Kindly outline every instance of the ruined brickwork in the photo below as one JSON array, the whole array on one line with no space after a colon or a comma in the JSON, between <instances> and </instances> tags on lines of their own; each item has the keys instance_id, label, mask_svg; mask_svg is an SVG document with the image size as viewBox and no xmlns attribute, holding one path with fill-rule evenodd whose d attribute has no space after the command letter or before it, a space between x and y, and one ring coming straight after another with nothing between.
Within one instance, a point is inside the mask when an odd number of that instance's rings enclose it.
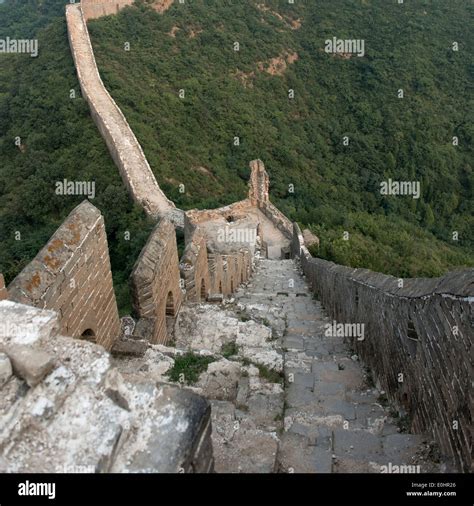
<instances>
[{"instance_id":1,"label":"ruined brickwork","mask_svg":"<svg viewBox=\"0 0 474 506\"><path fill-rule=\"evenodd\" d=\"M144 473L213 472L210 407L207 401L189 390L161 383L141 377L137 381L125 380L118 370L113 367L110 355L103 348L92 343L64 337L58 331L62 324L54 312L26 306L10 301L1 301L0 307L0 413L9 415L3 417L0 435L0 472L59 473Z\"/></svg>"},{"instance_id":2,"label":"ruined brickwork","mask_svg":"<svg viewBox=\"0 0 474 506\"><path fill-rule=\"evenodd\" d=\"M5 285L4 278L2 274L0 274L0 301L6 299L8 296L7 290Z\"/></svg>"},{"instance_id":3,"label":"ruined brickwork","mask_svg":"<svg viewBox=\"0 0 474 506\"><path fill-rule=\"evenodd\" d=\"M94 120L107 145L113 159L119 170L125 185L134 201L141 206L150 216L157 217L169 216L178 226L182 226L182 212L176 209L174 203L168 200L160 188L139 143L120 109L106 89L100 77L89 36L85 18L80 4L71 4L66 7L66 16L70 46L83 96L88 103Z\"/></svg>"},{"instance_id":4,"label":"ruined brickwork","mask_svg":"<svg viewBox=\"0 0 474 506\"><path fill-rule=\"evenodd\" d=\"M393 401L406 410L412 421L412 430L419 433L427 432L432 435L444 454L454 459L459 469L470 472L472 463L471 447L472 405L470 398L472 371L472 322L474 306L474 269L450 273L440 278L399 280L393 277L363 269L354 269L313 257L307 251L300 229L296 225L292 248L293 254L301 259L302 268L315 293L334 320L341 323L365 323L365 338L362 342L355 339L352 343L357 353L374 372L377 379Z\"/></svg>"},{"instance_id":5,"label":"ruined brickwork","mask_svg":"<svg viewBox=\"0 0 474 506\"><path fill-rule=\"evenodd\" d=\"M275 206L271 202L269 198L269 177L262 160L255 160L250 163L251 174L249 184L249 200L253 206L258 207L262 213L270 219L277 228L283 233L286 238L291 239L293 234L292 222Z\"/></svg>"},{"instance_id":6,"label":"ruined brickwork","mask_svg":"<svg viewBox=\"0 0 474 506\"><path fill-rule=\"evenodd\" d=\"M27 265L8 287L10 300L36 307L57 311L59 315L60 331L63 335L79 338L84 337L110 349L119 333L120 322L113 287L107 240L103 218L99 211L86 200L73 210L65 221L31 263Z\"/></svg>"},{"instance_id":7,"label":"ruined brickwork","mask_svg":"<svg viewBox=\"0 0 474 506\"><path fill-rule=\"evenodd\" d=\"M193 302L204 302L209 294L210 288L210 282L208 260L206 243L206 239L203 233L197 228L189 238L182 258L180 264L181 276L184 281L184 286L186 293L186 299Z\"/></svg>"},{"instance_id":8,"label":"ruined brickwork","mask_svg":"<svg viewBox=\"0 0 474 506\"><path fill-rule=\"evenodd\" d=\"M269 177L261 160L253 160L250 164L251 174L249 184L249 198L253 206L265 206L269 201Z\"/></svg>"},{"instance_id":9,"label":"ruined brickwork","mask_svg":"<svg viewBox=\"0 0 474 506\"><path fill-rule=\"evenodd\" d=\"M180 274L175 230L173 225L168 219L163 219L155 228L140 255L133 269L131 277L131 285L135 311L139 318L151 320L152 332L150 338L152 343L165 344L169 337L167 329L167 320L175 318L182 303L182 292L180 286Z\"/></svg>"},{"instance_id":10,"label":"ruined brickwork","mask_svg":"<svg viewBox=\"0 0 474 506\"><path fill-rule=\"evenodd\" d=\"M116 14L125 7L133 4L135 0L81 0L82 10L84 14L84 18L87 20L93 19L112 14Z\"/></svg>"}]
</instances>

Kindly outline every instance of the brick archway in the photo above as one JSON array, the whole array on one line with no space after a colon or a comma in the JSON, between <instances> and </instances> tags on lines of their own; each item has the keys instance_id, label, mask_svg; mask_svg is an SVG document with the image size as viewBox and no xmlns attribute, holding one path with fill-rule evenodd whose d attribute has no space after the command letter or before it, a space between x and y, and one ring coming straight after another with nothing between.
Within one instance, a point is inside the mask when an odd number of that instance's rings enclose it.
<instances>
[{"instance_id":1,"label":"brick archway","mask_svg":"<svg viewBox=\"0 0 474 506\"><path fill-rule=\"evenodd\" d=\"M200 300L202 301L206 301L207 299L207 293L206 284L204 278L201 278L200 287Z\"/></svg>"}]
</instances>

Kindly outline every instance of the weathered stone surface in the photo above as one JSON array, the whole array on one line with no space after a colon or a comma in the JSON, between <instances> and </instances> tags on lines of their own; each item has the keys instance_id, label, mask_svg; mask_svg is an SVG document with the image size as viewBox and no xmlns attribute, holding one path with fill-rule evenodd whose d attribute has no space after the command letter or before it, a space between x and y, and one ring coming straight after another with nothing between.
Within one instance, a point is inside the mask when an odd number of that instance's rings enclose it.
<instances>
[{"instance_id":1,"label":"weathered stone surface","mask_svg":"<svg viewBox=\"0 0 474 506\"><path fill-rule=\"evenodd\" d=\"M0 388L9 380L12 374L12 367L11 362L8 356L4 353L0 353Z\"/></svg>"},{"instance_id":2,"label":"weathered stone surface","mask_svg":"<svg viewBox=\"0 0 474 506\"><path fill-rule=\"evenodd\" d=\"M133 425L134 429L124 444L111 469L114 472L120 471L145 473L168 472L193 472L193 467L197 464L194 460L194 453L190 454L189 449L199 445L203 436L207 436L207 428L210 417L210 407L206 400L192 393L188 390L165 385L160 386L144 383L139 385L129 385L132 391L131 408L139 413Z\"/></svg>"},{"instance_id":3,"label":"weathered stone surface","mask_svg":"<svg viewBox=\"0 0 474 506\"><path fill-rule=\"evenodd\" d=\"M224 400L235 401L237 394L237 390L241 369L241 364L223 359L209 364L206 372L202 373L196 386L202 389L204 396L209 399Z\"/></svg>"},{"instance_id":4,"label":"weathered stone surface","mask_svg":"<svg viewBox=\"0 0 474 506\"><path fill-rule=\"evenodd\" d=\"M14 373L26 381L30 387L35 386L54 368L54 360L51 355L41 350L19 345L9 345L3 349L7 354L11 362Z\"/></svg>"},{"instance_id":5,"label":"weathered stone surface","mask_svg":"<svg viewBox=\"0 0 474 506\"><path fill-rule=\"evenodd\" d=\"M26 305L17 303L13 301L0 301L0 333L0 344L32 345L51 335L57 335L59 327L58 316L54 311L46 311Z\"/></svg>"},{"instance_id":6,"label":"weathered stone surface","mask_svg":"<svg viewBox=\"0 0 474 506\"><path fill-rule=\"evenodd\" d=\"M326 449L315 446L309 446L307 437L293 433L285 433L282 437L278 458L281 471L293 473L330 473L332 469L332 455L331 450Z\"/></svg>"},{"instance_id":7,"label":"weathered stone surface","mask_svg":"<svg viewBox=\"0 0 474 506\"><path fill-rule=\"evenodd\" d=\"M112 355L122 355L143 356L146 352L149 346L149 342L144 340L130 339L125 339L123 338L116 341L113 346L112 351Z\"/></svg>"},{"instance_id":8,"label":"weathered stone surface","mask_svg":"<svg viewBox=\"0 0 474 506\"><path fill-rule=\"evenodd\" d=\"M100 346L84 341L57 336L52 324L49 334L43 330L34 348L11 343L18 336L11 334L7 344L2 340L6 353L11 354L15 372L21 366L22 375L30 382L30 388L15 375L0 388L0 472L111 472L143 471L148 472L179 471L181 465L186 472L210 472L213 464L209 410L205 400L176 387L162 387L142 376L138 378L137 384L124 381L118 371L111 368L110 355ZM18 305L13 305L11 311L3 310L8 322L18 314ZM151 348L151 351L166 361L174 360ZM43 316L47 321L51 314L45 310ZM54 368L46 374L52 364Z\"/></svg>"}]
</instances>

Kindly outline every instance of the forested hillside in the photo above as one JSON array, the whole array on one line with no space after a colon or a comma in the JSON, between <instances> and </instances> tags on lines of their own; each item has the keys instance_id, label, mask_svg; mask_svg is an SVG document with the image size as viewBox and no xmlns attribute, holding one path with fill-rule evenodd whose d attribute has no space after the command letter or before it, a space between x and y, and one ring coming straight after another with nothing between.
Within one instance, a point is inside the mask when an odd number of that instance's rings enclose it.
<instances>
[{"instance_id":1,"label":"forested hillside","mask_svg":"<svg viewBox=\"0 0 474 506\"><path fill-rule=\"evenodd\" d=\"M261 157L270 173L272 199L288 216L311 228L321 237L320 255L338 262L404 276L437 275L460 266L473 265L472 83L473 3L418 0L399 5L385 0L296 2L244 2L189 0L160 15L143 4L89 24L103 80L123 110L142 145L159 182L167 195L183 208L217 206L245 197L249 160ZM0 54L0 268L9 282L44 244L81 197L55 195L55 183L64 179L97 182L94 203L105 215L115 281L122 311L128 311L127 278L152 225L130 200L80 92L68 44L64 14L65 0L8 0L0 6L0 37L39 37L39 56ZM324 40L333 37L366 39L366 56L345 58L324 53ZM422 197L383 197L378 190L381 179L420 180ZM459 41L459 52L450 49L454 40ZM404 88L405 99L396 98L399 89ZM459 146L452 146L452 136L459 137ZM459 242L451 240L454 230L459 233ZM343 136L349 136L349 146L343 146ZM295 90L295 99L289 99L288 90ZM183 183L187 192L180 193L178 184ZM343 231L349 232L349 241L343 240Z\"/></svg>"},{"instance_id":2,"label":"forested hillside","mask_svg":"<svg viewBox=\"0 0 474 506\"><path fill-rule=\"evenodd\" d=\"M64 13L65 0L16 0L0 5L0 37L39 38L39 55L35 59L26 54L12 55L0 54L0 268L8 283L34 257L71 210L86 197L81 196L55 195L56 181L94 181L96 185L96 196L91 202L101 210L105 217L118 302L122 312L129 312L128 278L131 268L147 238L153 224L147 221L141 209L134 208L104 143L91 118L88 107L82 98L69 48ZM21 137L21 149L14 143L17 137ZM70 99L70 91L75 90L76 98ZM126 231L130 232L130 240L125 240Z\"/></svg>"},{"instance_id":3,"label":"forested hillside","mask_svg":"<svg viewBox=\"0 0 474 506\"><path fill-rule=\"evenodd\" d=\"M126 9L119 15L90 22L90 31L103 78L133 127L163 188L181 207L214 207L245 196L249 160L258 157L264 161L271 176L271 197L289 217L309 226L322 238L321 256L340 262L403 276L433 276L459 265L473 265L473 195L472 54L473 34L470 27L474 12L474 3L419 0L399 4L385 0L296 2L260 1L233 2L196 0L182 4L177 3L162 16L145 7ZM326 38L365 39L365 57L342 58L324 52ZM386 179L421 182L421 196L381 196L379 183ZM180 182L186 185L185 195L178 192ZM289 99L288 89L295 89L295 99ZM459 146L452 146L453 136L459 137ZM460 44L457 52L452 50L453 40ZM398 99L398 89L404 90L404 99ZM349 145L344 147L343 136L349 136ZM349 232L349 241L343 240L343 231ZM458 232L459 241L453 241L453 232ZM240 145L234 146L234 137L239 137Z\"/></svg>"}]
</instances>

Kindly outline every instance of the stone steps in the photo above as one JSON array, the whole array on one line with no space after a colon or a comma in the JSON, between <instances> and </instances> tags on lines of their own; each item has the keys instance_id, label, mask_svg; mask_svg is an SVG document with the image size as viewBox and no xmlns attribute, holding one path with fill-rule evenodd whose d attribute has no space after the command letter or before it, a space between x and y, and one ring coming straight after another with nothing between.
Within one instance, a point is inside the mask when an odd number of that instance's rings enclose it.
<instances>
[{"instance_id":1,"label":"stone steps","mask_svg":"<svg viewBox=\"0 0 474 506\"><path fill-rule=\"evenodd\" d=\"M271 326L279 324L273 315L278 314L286 323L286 330L279 343L284 356L285 392L284 431L281 435L276 467L281 472L337 473L342 472L380 472L402 465L414 466L417 450L423 447L424 437L399 432L386 407L381 404L380 392L367 385L363 367L352 353L342 337L325 337L326 324L332 324L318 301L314 300L296 264L291 260L261 260L255 275L243 294L237 294L236 300L247 308L251 308L252 315L266 318ZM433 471L433 464L426 463L426 471Z\"/></svg>"}]
</instances>

